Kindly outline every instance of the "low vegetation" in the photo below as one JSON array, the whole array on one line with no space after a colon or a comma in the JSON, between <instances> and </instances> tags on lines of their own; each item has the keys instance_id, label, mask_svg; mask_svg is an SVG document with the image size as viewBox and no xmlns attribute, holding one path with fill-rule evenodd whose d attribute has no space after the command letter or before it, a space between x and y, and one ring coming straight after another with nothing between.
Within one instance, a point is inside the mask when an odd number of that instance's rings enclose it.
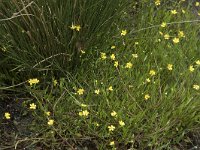
<instances>
[{"instance_id":1,"label":"low vegetation","mask_svg":"<svg viewBox=\"0 0 200 150\"><path fill-rule=\"evenodd\" d=\"M96 1L91 0L83 1L70 0L66 2L62 0L54 1L37 0L33 2L13 1L2 1L0 5L0 34L0 65L0 92L1 96L0 109L0 149L74 149L117 149L121 150L128 149L188 149L198 145L194 138L199 133L200 119L200 75L199 26L199 2L193 1L189 2L184 0L174 1L161 0L149 1L100 0Z\"/></svg>"}]
</instances>

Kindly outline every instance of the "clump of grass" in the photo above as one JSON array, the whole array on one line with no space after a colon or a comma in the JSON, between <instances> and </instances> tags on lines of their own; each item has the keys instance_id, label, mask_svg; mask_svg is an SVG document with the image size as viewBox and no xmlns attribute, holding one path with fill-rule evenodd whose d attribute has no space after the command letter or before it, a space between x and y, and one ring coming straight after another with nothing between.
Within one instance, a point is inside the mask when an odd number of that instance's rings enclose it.
<instances>
[{"instance_id":1,"label":"clump of grass","mask_svg":"<svg viewBox=\"0 0 200 150\"><path fill-rule=\"evenodd\" d=\"M112 25L115 19L119 18L121 12L126 4L126 1L118 0L114 0L108 1L104 0L96 1L91 0L85 1L70 0L66 1L62 0L56 1L51 1L42 0L38 1L25 2L21 1L3 1L0 6L1 10L1 41L1 52L4 56L10 59L5 63L11 63L10 71L12 69L16 72L20 73L20 76L27 77L27 74L32 75L36 75L40 72L53 72L56 74L64 72L71 72L79 66L81 52L92 51L92 48L99 46L106 42L107 36L113 34ZM78 27L73 29L74 25Z\"/></svg>"},{"instance_id":2,"label":"clump of grass","mask_svg":"<svg viewBox=\"0 0 200 150\"><path fill-rule=\"evenodd\" d=\"M81 63L84 68L80 69L75 78L52 78L51 80L38 76L37 79L32 79L24 85L26 90L29 95L29 100L23 106L26 111L32 116L33 120L29 128L33 134L29 141L31 146L34 145L34 148L41 147L44 149L68 149L79 148L108 149L185 149L181 145L183 141L190 144L189 134L199 130L199 123L200 117L199 108L200 104L199 99L200 82L199 77L200 61L198 48L199 46L199 39L198 34L199 26L192 12L193 3L186 8L184 2L174 3L166 1L159 4L154 2L151 3L143 1L138 3L138 9L139 13L134 15L136 23L132 29L127 24L130 20L125 21L123 26L119 26L118 31L114 37L109 38L108 45L106 44L94 54L89 52ZM24 140L19 140L12 145L23 145ZM173 14L171 10L176 10L178 14ZM128 20L131 16L126 16Z\"/></svg>"}]
</instances>

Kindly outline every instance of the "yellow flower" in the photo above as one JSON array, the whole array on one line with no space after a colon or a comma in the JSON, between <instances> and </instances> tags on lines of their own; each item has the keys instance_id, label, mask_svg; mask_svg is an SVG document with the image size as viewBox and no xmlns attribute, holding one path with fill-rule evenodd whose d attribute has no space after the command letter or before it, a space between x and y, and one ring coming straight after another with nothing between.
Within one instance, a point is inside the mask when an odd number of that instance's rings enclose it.
<instances>
[{"instance_id":1,"label":"yellow flower","mask_svg":"<svg viewBox=\"0 0 200 150\"><path fill-rule=\"evenodd\" d=\"M54 120L53 119L49 119L51 120L48 120L48 125L50 125L50 126L54 124Z\"/></svg>"},{"instance_id":2,"label":"yellow flower","mask_svg":"<svg viewBox=\"0 0 200 150\"><path fill-rule=\"evenodd\" d=\"M200 65L200 60L198 60L194 63L196 63L196 65Z\"/></svg>"},{"instance_id":3,"label":"yellow flower","mask_svg":"<svg viewBox=\"0 0 200 150\"><path fill-rule=\"evenodd\" d=\"M125 36L127 34L127 30L122 30L121 32L121 36Z\"/></svg>"},{"instance_id":4,"label":"yellow flower","mask_svg":"<svg viewBox=\"0 0 200 150\"><path fill-rule=\"evenodd\" d=\"M77 31L80 31L81 28L80 25L77 25L76 28Z\"/></svg>"},{"instance_id":5,"label":"yellow flower","mask_svg":"<svg viewBox=\"0 0 200 150\"><path fill-rule=\"evenodd\" d=\"M157 73L153 70L150 70L149 74L152 76L153 76Z\"/></svg>"},{"instance_id":6,"label":"yellow flower","mask_svg":"<svg viewBox=\"0 0 200 150\"><path fill-rule=\"evenodd\" d=\"M80 25L74 25L72 22L72 27L71 25L70 29L80 31L81 28Z\"/></svg>"},{"instance_id":7,"label":"yellow flower","mask_svg":"<svg viewBox=\"0 0 200 150\"><path fill-rule=\"evenodd\" d=\"M109 133L110 132L111 132L115 130L115 126L112 125L108 126Z\"/></svg>"},{"instance_id":8,"label":"yellow flower","mask_svg":"<svg viewBox=\"0 0 200 150\"><path fill-rule=\"evenodd\" d=\"M109 91L113 91L113 87L111 85L108 89Z\"/></svg>"},{"instance_id":9,"label":"yellow flower","mask_svg":"<svg viewBox=\"0 0 200 150\"><path fill-rule=\"evenodd\" d=\"M138 54L132 54L133 58L138 58Z\"/></svg>"},{"instance_id":10,"label":"yellow flower","mask_svg":"<svg viewBox=\"0 0 200 150\"><path fill-rule=\"evenodd\" d=\"M177 11L176 10L171 10L171 14L175 14L173 15L177 14Z\"/></svg>"},{"instance_id":11,"label":"yellow flower","mask_svg":"<svg viewBox=\"0 0 200 150\"><path fill-rule=\"evenodd\" d=\"M166 22L162 22L161 27L163 27L163 28L167 26Z\"/></svg>"},{"instance_id":12,"label":"yellow flower","mask_svg":"<svg viewBox=\"0 0 200 150\"><path fill-rule=\"evenodd\" d=\"M81 53L83 54L87 53L83 50L81 50Z\"/></svg>"},{"instance_id":13,"label":"yellow flower","mask_svg":"<svg viewBox=\"0 0 200 150\"><path fill-rule=\"evenodd\" d=\"M164 39L168 40L170 38L169 34L165 34L164 37Z\"/></svg>"},{"instance_id":14,"label":"yellow flower","mask_svg":"<svg viewBox=\"0 0 200 150\"><path fill-rule=\"evenodd\" d=\"M151 95L147 94L144 96L145 100L147 100L151 97L149 96Z\"/></svg>"},{"instance_id":15,"label":"yellow flower","mask_svg":"<svg viewBox=\"0 0 200 150\"><path fill-rule=\"evenodd\" d=\"M28 81L31 87L34 83L35 84L39 83L39 80L36 78L32 79L29 79Z\"/></svg>"},{"instance_id":16,"label":"yellow flower","mask_svg":"<svg viewBox=\"0 0 200 150\"><path fill-rule=\"evenodd\" d=\"M182 13L185 14L185 10L183 9L182 8Z\"/></svg>"},{"instance_id":17,"label":"yellow flower","mask_svg":"<svg viewBox=\"0 0 200 150\"><path fill-rule=\"evenodd\" d=\"M50 112L48 111L49 112L45 112L47 116L50 116Z\"/></svg>"},{"instance_id":18,"label":"yellow flower","mask_svg":"<svg viewBox=\"0 0 200 150\"><path fill-rule=\"evenodd\" d=\"M110 58L113 60L115 60L115 55L113 54L111 54Z\"/></svg>"},{"instance_id":19,"label":"yellow flower","mask_svg":"<svg viewBox=\"0 0 200 150\"><path fill-rule=\"evenodd\" d=\"M183 31L179 31L178 35L181 39L181 37L185 37L185 36Z\"/></svg>"},{"instance_id":20,"label":"yellow flower","mask_svg":"<svg viewBox=\"0 0 200 150\"><path fill-rule=\"evenodd\" d=\"M94 121L94 125L98 127L99 127L99 123L95 122Z\"/></svg>"},{"instance_id":21,"label":"yellow flower","mask_svg":"<svg viewBox=\"0 0 200 150\"><path fill-rule=\"evenodd\" d=\"M163 35L163 32L159 31L159 34L162 35Z\"/></svg>"},{"instance_id":22,"label":"yellow flower","mask_svg":"<svg viewBox=\"0 0 200 150\"><path fill-rule=\"evenodd\" d=\"M198 7L200 4L199 2L196 2L195 5L196 6Z\"/></svg>"},{"instance_id":23,"label":"yellow flower","mask_svg":"<svg viewBox=\"0 0 200 150\"><path fill-rule=\"evenodd\" d=\"M87 107L87 105L85 104L81 104L81 107Z\"/></svg>"},{"instance_id":24,"label":"yellow flower","mask_svg":"<svg viewBox=\"0 0 200 150\"><path fill-rule=\"evenodd\" d=\"M90 113L86 110L79 112L79 116L86 116L86 118L89 114Z\"/></svg>"},{"instance_id":25,"label":"yellow flower","mask_svg":"<svg viewBox=\"0 0 200 150\"><path fill-rule=\"evenodd\" d=\"M200 89L199 85L193 85L193 87L195 90L199 90Z\"/></svg>"},{"instance_id":26,"label":"yellow flower","mask_svg":"<svg viewBox=\"0 0 200 150\"><path fill-rule=\"evenodd\" d=\"M58 82L56 81L58 80L54 80L53 83L54 86L56 86Z\"/></svg>"},{"instance_id":27,"label":"yellow flower","mask_svg":"<svg viewBox=\"0 0 200 150\"><path fill-rule=\"evenodd\" d=\"M116 117L117 115L118 114L114 111L112 111L111 114L112 117Z\"/></svg>"},{"instance_id":28,"label":"yellow flower","mask_svg":"<svg viewBox=\"0 0 200 150\"><path fill-rule=\"evenodd\" d=\"M189 67L189 71L193 72L194 70L194 69L193 65L190 65Z\"/></svg>"},{"instance_id":29,"label":"yellow flower","mask_svg":"<svg viewBox=\"0 0 200 150\"><path fill-rule=\"evenodd\" d=\"M33 103L31 103L29 108L35 110L36 109L36 105Z\"/></svg>"},{"instance_id":30,"label":"yellow flower","mask_svg":"<svg viewBox=\"0 0 200 150\"><path fill-rule=\"evenodd\" d=\"M98 89L93 92L98 95L100 92L100 90Z\"/></svg>"},{"instance_id":31,"label":"yellow flower","mask_svg":"<svg viewBox=\"0 0 200 150\"><path fill-rule=\"evenodd\" d=\"M132 68L133 64L130 62L128 62L125 67L126 68L130 68L128 69Z\"/></svg>"},{"instance_id":32,"label":"yellow flower","mask_svg":"<svg viewBox=\"0 0 200 150\"><path fill-rule=\"evenodd\" d=\"M115 61L114 64L115 67L118 67L119 64L118 61Z\"/></svg>"},{"instance_id":33,"label":"yellow flower","mask_svg":"<svg viewBox=\"0 0 200 150\"><path fill-rule=\"evenodd\" d=\"M79 116L83 116L83 112L81 110L79 113Z\"/></svg>"},{"instance_id":34,"label":"yellow flower","mask_svg":"<svg viewBox=\"0 0 200 150\"><path fill-rule=\"evenodd\" d=\"M173 38L173 42L176 44L179 43L179 38L175 38L177 37Z\"/></svg>"},{"instance_id":35,"label":"yellow flower","mask_svg":"<svg viewBox=\"0 0 200 150\"><path fill-rule=\"evenodd\" d=\"M83 111L83 116L88 116L89 114L90 113L86 110Z\"/></svg>"},{"instance_id":36,"label":"yellow flower","mask_svg":"<svg viewBox=\"0 0 200 150\"><path fill-rule=\"evenodd\" d=\"M6 119L10 119L11 117L10 118L10 113L8 112L7 111L4 115Z\"/></svg>"},{"instance_id":37,"label":"yellow flower","mask_svg":"<svg viewBox=\"0 0 200 150\"><path fill-rule=\"evenodd\" d=\"M167 67L167 69L171 71L172 69L173 71L173 65L172 64L168 64Z\"/></svg>"},{"instance_id":38,"label":"yellow flower","mask_svg":"<svg viewBox=\"0 0 200 150\"><path fill-rule=\"evenodd\" d=\"M85 90L82 88L80 89L78 89L77 92L79 95L83 95L83 94Z\"/></svg>"},{"instance_id":39,"label":"yellow flower","mask_svg":"<svg viewBox=\"0 0 200 150\"><path fill-rule=\"evenodd\" d=\"M161 39L158 39L155 41L160 42L161 42Z\"/></svg>"},{"instance_id":40,"label":"yellow flower","mask_svg":"<svg viewBox=\"0 0 200 150\"><path fill-rule=\"evenodd\" d=\"M103 60L107 58L106 53L102 53L101 51L101 59Z\"/></svg>"},{"instance_id":41,"label":"yellow flower","mask_svg":"<svg viewBox=\"0 0 200 150\"><path fill-rule=\"evenodd\" d=\"M115 144L114 140L113 142L112 140L109 145L112 146L116 145Z\"/></svg>"},{"instance_id":42,"label":"yellow flower","mask_svg":"<svg viewBox=\"0 0 200 150\"><path fill-rule=\"evenodd\" d=\"M113 45L112 47L111 45L111 49L115 49L117 47Z\"/></svg>"},{"instance_id":43,"label":"yellow flower","mask_svg":"<svg viewBox=\"0 0 200 150\"><path fill-rule=\"evenodd\" d=\"M76 27L72 22L72 27L71 25L70 29L75 30L76 28Z\"/></svg>"},{"instance_id":44,"label":"yellow flower","mask_svg":"<svg viewBox=\"0 0 200 150\"><path fill-rule=\"evenodd\" d=\"M120 126L124 126L126 124L121 120L120 119L119 124Z\"/></svg>"},{"instance_id":45,"label":"yellow flower","mask_svg":"<svg viewBox=\"0 0 200 150\"><path fill-rule=\"evenodd\" d=\"M138 45L139 43L140 42L135 42L135 45Z\"/></svg>"},{"instance_id":46,"label":"yellow flower","mask_svg":"<svg viewBox=\"0 0 200 150\"><path fill-rule=\"evenodd\" d=\"M160 0L155 0L155 5L158 6L160 5Z\"/></svg>"},{"instance_id":47,"label":"yellow flower","mask_svg":"<svg viewBox=\"0 0 200 150\"><path fill-rule=\"evenodd\" d=\"M146 82L150 83L148 82L150 82L152 81L148 78L147 77Z\"/></svg>"}]
</instances>

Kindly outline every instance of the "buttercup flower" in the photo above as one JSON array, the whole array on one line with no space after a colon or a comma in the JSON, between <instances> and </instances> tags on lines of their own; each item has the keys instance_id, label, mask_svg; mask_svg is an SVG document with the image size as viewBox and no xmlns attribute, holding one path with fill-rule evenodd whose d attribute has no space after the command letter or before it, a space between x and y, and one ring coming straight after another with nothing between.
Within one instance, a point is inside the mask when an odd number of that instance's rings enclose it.
<instances>
[{"instance_id":1,"label":"buttercup flower","mask_svg":"<svg viewBox=\"0 0 200 150\"><path fill-rule=\"evenodd\" d=\"M155 0L155 5L158 6L160 5L160 0Z\"/></svg>"},{"instance_id":2,"label":"buttercup flower","mask_svg":"<svg viewBox=\"0 0 200 150\"><path fill-rule=\"evenodd\" d=\"M139 43L140 42L135 42L135 45L138 45Z\"/></svg>"},{"instance_id":3,"label":"buttercup flower","mask_svg":"<svg viewBox=\"0 0 200 150\"><path fill-rule=\"evenodd\" d=\"M121 120L120 119L119 124L120 126L124 126L126 124Z\"/></svg>"},{"instance_id":4,"label":"buttercup flower","mask_svg":"<svg viewBox=\"0 0 200 150\"><path fill-rule=\"evenodd\" d=\"M83 111L83 116L88 116L89 114L90 113L86 110Z\"/></svg>"},{"instance_id":5,"label":"buttercup flower","mask_svg":"<svg viewBox=\"0 0 200 150\"><path fill-rule=\"evenodd\" d=\"M152 76L153 76L157 73L153 70L150 70L149 74Z\"/></svg>"},{"instance_id":6,"label":"buttercup flower","mask_svg":"<svg viewBox=\"0 0 200 150\"><path fill-rule=\"evenodd\" d=\"M111 54L110 58L113 60L115 60L115 55L113 54Z\"/></svg>"},{"instance_id":7,"label":"buttercup flower","mask_svg":"<svg viewBox=\"0 0 200 150\"><path fill-rule=\"evenodd\" d=\"M172 64L168 64L167 67L167 69L171 71L173 69L173 65Z\"/></svg>"},{"instance_id":8,"label":"buttercup flower","mask_svg":"<svg viewBox=\"0 0 200 150\"><path fill-rule=\"evenodd\" d=\"M10 113L8 112L7 111L4 115L6 119L10 119L11 117L10 118Z\"/></svg>"},{"instance_id":9,"label":"buttercup flower","mask_svg":"<svg viewBox=\"0 0 200 150\"><path fill-rule=\"evenodd\" d=\"M173 42L176 44L179 43L179 38L175 38L177 37L173 38Z\"/></svg>"},{"instance_id":10,"label":"buttercup flower","mask_svg":"<svg viewBox=\"0 0 200 150\"><path fill-rule=\"evenodd\" d=\"M113 87L111 85L108 89L109 91L113 91Z\"/></svg>"},{"instance_id":11,"label":"buttercup flower","mask_svg":"<svg viewBox=\"0 0 200 150\"><path fill-rule=\"evenodd\" d=\"M171 10L171 14L175 14L173 15L177 14L177 11L176 10Z\"/></svg>"},{"instance_id":12,"label":"buttercup flower","mask_svg":"<svg viewBox=\"0 0 200 150\"><path fill-rule=\"evenodd\" d=\"M101 51L101 59L103 60L107 58L106 53L102 53Z\"/></svg>"},{"instance_id":13,"label":"buttercup flower","mask_svg":"<svg viewBox=\"0 0 200 150\"><path fill-rule=\"evenodd\" d=\"M34 83L35 84L39 83L39 80L36 78L32 79L29 79L28 82L30 85L31 87Z\"/></svg>"},{"instance_id":14,"label":"buttercup flower","mask_svg":"<svg viewBox=\"0 0 200 150\"><path fill-rule=\"evenodd\" d=\"M115 49L117 47L113 45L112 47L111 45L111 49Z\"/></svg>"},{"instance_id":15,"label":"buttercup flower","mask_svg":"<svg viewBox=\"0 0 200 150\"><path fill-rule=\"evenodd\" d=\"M200 86L195 84L194 86L193 84L193 89L198 90L200 89Z\"/></svg>"},{"instance_id":16,"label":"buttercup flower","mask_svg":"<svg viewBox=\"0 0 200 150\"><path fill-rule=\"evenodd\" d=\"M58 82L56 81L58 80L54 80L53 83L54 86L56 86Z\"/></svg>"},{"instance_id":17,"label":"buttercup flower","mask_svg":"<svg viewBox=\"0 0 200 150\"><path fill-rule=\"evenodd\" d=\"M183 31L179 31L178 35L181 39L182 36L184 39L185 36Z\"/></svg>"},{"instance_id":18,"label":"buttercup flower","mask_svg":"<svg viewBox=\"0 0 200 150\"><path fill-rule=\"evenodd\" d=\"M200 60L196 60L198 61L195 61L196 65L200 65Z\"/></svg>"},{"instance_id":19,"label":"buttercup flower","mask_svg":"<svg viewBox=\"0 0 200 150\"><path fill-rule=\"evenodd\" d=\"M199 2L196 2L195 5L196 6L198 7L200 4Z\"/></svg>"},{"instance_id":20,"label":"buttercup flower","mask_svg":"<svg viewBox=\"0 0 200 150\"><path fill-rule=\"evenodd\" d=\"M99 127L99 123L95 122L94 121L94 125L98 127Z\"/></svg>"},{"instance_id":21,"label":"buttercup flower","mask_svg":"<svg viewBox=\"0 0 200 150\"><path fill-rule=\"evenodd\" d=\"M130 62L128 62L125 67L126 68L130 68L128 69L132 68L133 64Z\"/></svg>"},{"instance_id":22,"label":"buttercup flower","mask_svg":"<svg viewBox=\"0 0 200 150\"><path fill-rule=\"evenodd\" d=\"M108 126L109 133L110 132L111 132L115 130L115 126L112 125Z\"/></svg>"},{"instance_id":23,"label":"buttercup flower","mask_svg":"<svg viewBox=\"0 0 200 150\"><path fill-rule=\"evenodd\" d=\"M162 22L161 27L163 27L163 28L167 26L166 22Z\"/></svg>"},{"instance_id":24,"label":"buttercup flower","mask_svg":"<svg viewBox=\"0 0 200 150\"><path fill-rule=\"evenodd\" d=\"M80 31L81 28L80 25L77 25L76 28L77 31Z\"/></svg>"},{"instance_id":25,"label":"buttercup flower","mask_svg":"<svg viewBox=\"0 0 200 150\"><path fill-rule=\"evenodd\" d=\"M76 27L72 22L72 27L71 25L70 29L75 30L76 28Z\"/></svg>"},{"instance_id":26,"label":"buttercup flower","mask_svg":"<svg viewBox=\"0 0 200 150\"><path fill-rule=\"evenodd\" d=\"M132 54L133 58L138 58L138 54Z\"/></svg>"},{"instance_id":27,"label":"buttercup flower","mask_svg":"<svg viewBox=\"0 0 200 150\"><path fill-rule=\"evenodd\" d=\"M100 92L100 90L98 89L93 92L98 95Z\"/></svg>"},{"instance_id":28,"label":"buttercup flower","mask_svg":"<svg viewBox=\"0 0 200 150\"><path fill-rule=\"evenodd\" d=\"M87 53L83 50L81 50L81 53L83 54Z\"/></svg>"},{"instance_id":29,"label":"buttercup flower","mask_svg":"<svg viewBox=\"0 0 200 150\"><path fill-rule=\"evenodd\" d=\"M29 108L35 110L36 109L36 105L33 103L31 103Z\"/></svg>"},{"instance_id":30,"label":"buttercup flower","mask_svg":"<svg viewBox=\"0 0 200 150\"><path fill-rule=\"evenodd\" d=\"M50 116L50 112L48 111L49 112L45 112L47 116Z\"/></svg>"},{"instance_id":31,"label":"buttercup flower","mask_svg":"<svg viewBox=\"0 0 200 150\"><path fill-rule=\"evenodd\" d=\"M52 126L54 124L54 120L52 119L51 119L48 121L48 125Z\"/></svg>"},{"instance_id":32,"label":"buttercup flower","mask_svg":"<svg viewBox=\"0 0 200 150\"><path fill-rule=\"evenodd\" d=\"M165 34L164 37L164 39L168 40L170 38L169 34Z\"/></svg>"},{"instance_id":33,"label":"buttercup flower","mask_svg":"<svg viewBox=\"0 0 200 150\"><path fill-rule=\"evenodd\" d=\"M114 140L113 142L112 140L109 145L112 146L116 145L115 144Z\"/></svg>"},{"instance_id":34,"label":"buttercup flower","mask_svg":"<svg viewBox=\"0 0 200 150\"><path fill-rule=\"evenodd\" d=\"M83 116L87 117L89 114L90 113L86 110L79 112L79 116Z\"/></svg>"},{"instance_id":35,"label":"buttercup flower","mask_svg":"<svg viewBox=\"0 0 200 150\"><path fill-rule=\"evenodd\" d=\"M127 30L122 30L121 32L121 36L125 36L127 34Z\"/></svg>"},{"instance_id":36,"label":"buttercup flower","mask_svg":"<svg viewBox=\"0 0 200 150\"><path fill-rule=\"evenodd\" d=\"M81 107L87 107L87 105L85 104L81 104Z\"/></svg>"},{"instance_id":37,"label":"buttercup flower","mask_svg":"<svg viewBox=\"0 0 200 150\"><path fill-rule=\"evenodd\" d=\"M115 61L114 64L115 67L118 67L119 64L118 61Z\"/></svg>"},{"instance_id":38,"label":"buttercup flower","mask_svg":"<svg viewBox=\"0 0 200 150\"><path fill-rule=\"evenodd\" d=\"M150 82L152 81L148 78L147 77L146 82L150 83L148 82Z\"/></svg>"},{"instance_id":39,"label":"buttercup flower","mask_svg":"<svg viewBox=\"0 0 200 150\"><path fill-rule=\"evenodd\" d=\"M83 95L83 94L85 90L82 88L80 89L78 89L77 92L79 95Z\"/></svg>"},{"instance_id":40,"label":"buttercup flower","mask_svg":"<svg viewBox=\"0 0 200 150\"><path fill-rule=\"evenodd\" d=\"M72 27L71 25L70 29L78 31L80 31L81 28L80 25L74 25L72 22Z\"/></svg>"},{"instance_id":41,"label":"buttercup flower","mask_svg":"<svg viewBox=\"0 0 200 150\"><path fill-rule=\"evenodd\" d=\"M149 96L151 95L147 94L144 96L145 100L147 100L151 97Z\"/></svg>"},{"instance_id":42,"label":"buttercup flower","mask_svg":"<svg viewBox=\"0 0 200 150\"><path fill-rule=\"evenodd\" d=\"M111 114L112 117L116 117L117 115L118 114L114 111L112 111Z\"/></svg>"},{"instance_id":43,"label":"buttercup flower","mask_svg":"<svg viewBox=\"0 0 200 150\"><path fill-rule=\"evenodd\" d=\"M182 13L185 14L185 10L183 9L182 8Z\"/></svg>"},{"instance_id":44,"label":"buttercup flower","mask_svg":"<svg viewBox=\"0 0 200 150\"><path fill-rule=\"evenodd\" d=\"M192 72L194 71L194 69L193 65L190 65L189 67L189 71Z\"/></svg>"}]
</instances>

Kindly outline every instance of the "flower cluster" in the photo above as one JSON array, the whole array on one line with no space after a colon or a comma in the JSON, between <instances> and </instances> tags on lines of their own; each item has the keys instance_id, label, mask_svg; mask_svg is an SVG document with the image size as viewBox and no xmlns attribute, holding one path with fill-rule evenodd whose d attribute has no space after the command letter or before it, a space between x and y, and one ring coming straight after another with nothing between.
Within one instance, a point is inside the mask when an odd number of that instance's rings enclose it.
<instances>
[{"instance_id":1,"label":"flower cluster","mask_svg":"<svg viewBox=\"0 0 200 150\"><path fill-rule=\"evenodd\" d=\"M81 27L80 25L75 25L72 23L71 27L69 28L73 30L80 31Z\"/></svg>"}]
</instances>

